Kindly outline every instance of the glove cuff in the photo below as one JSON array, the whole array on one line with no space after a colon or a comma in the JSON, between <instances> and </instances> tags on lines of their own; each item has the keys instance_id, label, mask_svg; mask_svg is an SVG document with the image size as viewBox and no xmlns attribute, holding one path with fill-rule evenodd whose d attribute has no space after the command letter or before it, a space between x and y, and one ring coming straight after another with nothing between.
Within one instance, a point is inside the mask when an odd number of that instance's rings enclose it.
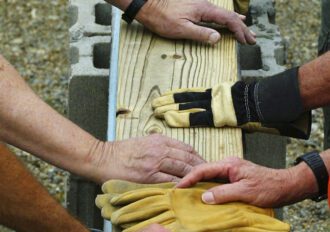
<instances>
[{"instance_id":1,"label":"glove cuff","mask_svg":"<svg viewBox=\"0 0 330 232\"><path fill-rule=\"evenodd\" d=\"M267 78L260 81L248 84L242 81L240 81L234 84L231 89L234 106L238 123L240 125L250 122L273 123L290 123L297 119L304 111L299 89L298 76L298 68L293 68L272 77Z\"/></svg>"},{"instance_id":2,"label":"glove cuff","mask_svg":"<svg viewBox=\"0 0 330 232\"><path fill-rule=\"evenodd\" d=\"M279 134L292 137L306 139L310 136L311 120L311 112L304 112L303 104L300 95L298 76L298 67L286 71L272 77L267 78L257 82L247 83L240 81L234 84L231 89L232 97L238 126L245 128L249 128L253 130L267 131L269 128L273 128L277 130ZM252 123L261 123L255 125Z\"/></svg>"},{"instance_id":3,"label":"glove cuff","mask_svg":"<svg viewBox=\"0 0 330 232\"><path fill-rule=\"evenodd\" d=\"M260 119L257 112L256 107L254 95L255 95L255 86L258 82L253 82L248 84L243 81L238 81L232 86L231 91L233 103L237 120L237 125L240 126L247 123L252 122L260 122Z\"/></svg>"},{"instance_id":4,"label":"glove cuff","mask_svg":"<svg viewBox=\"0 0 330 232\"><path fill-rule=\"evenodd\" d=\"M296 67L283 72L272 77L267 78L262 80L257 83L255 88L256 98L256 106L259 113L260 121L264 123L289 123L295 120L304 112L303 105L300 94L298 76L298 67Z\"/></svg>"}]
</instances>

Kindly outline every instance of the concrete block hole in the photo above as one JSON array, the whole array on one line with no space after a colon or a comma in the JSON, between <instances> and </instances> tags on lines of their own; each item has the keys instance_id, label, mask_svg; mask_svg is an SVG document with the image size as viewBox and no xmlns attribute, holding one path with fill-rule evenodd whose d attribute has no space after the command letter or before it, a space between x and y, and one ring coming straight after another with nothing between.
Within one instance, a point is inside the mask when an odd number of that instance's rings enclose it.
<instances>
[{"instance_id":1,"label":"concrete block hole","mask_svg":"<svg viewBox=\"0 0 330 232\"><path fill-rule=\"evenodd\" d=\"M78 63L79 59L79 49L76 47L72 46L71 48L70 46L69 55L70 64L74 64Z\"/></svg>"},{"instance_id":2,"label":"concrete block hole","mask_svg":"<svg viewBox=\"0 0 330 232\"><path fill-rule=\"evenodd\" d=\"M95 44L93 48L93 63L95 68L104 69L109 69L110 65L109 63L110 61L110 43L97 43L99 44Z\"/></svg>"},{"instance_id":3,"label":"concrete block hole","mask_svg":"<svg viewBox=\"0 0 330 232\"><path fill-rule=\"evenodd\" d=\"M100 3L96 5L95 6L95 23L98 24L107 26L111 25L111 5L106 3Z\"/></svg>"},{"instance_id":4,"label":"concrete block hole","mask_svg":"<svg viewBox=\"0 0 330 232\"><path fill-rule=\"evenodd\" d=\"M73 5L70 5L68 10L69 12L69 27L72 27L75 23L76 25L76 23L78 19L78 7Z\"/></svg>"},{"instance_id":5,"label":"concrete block hole","mask_svg":"<svg viewBox=\"0 0 330 232\"><path fill-rule=\"evenodd\" d=\"M261 49L259 45L240 45L239 50L239 54L241 69L244 70L257 70L262 68L263 67L261 53Z\"/></svg>"},{"instance_id":6,"label":"concrete block hole","mask_svg":"<svg viewBox=\"0 0 330 232\"><path fill-rule=\"evenodd\" d=\"M274 54L276 62L279 65L285 65L286 63L286 53L284 47L280 47L276 49L275 48Z\"/></svg>"}]
</instances>

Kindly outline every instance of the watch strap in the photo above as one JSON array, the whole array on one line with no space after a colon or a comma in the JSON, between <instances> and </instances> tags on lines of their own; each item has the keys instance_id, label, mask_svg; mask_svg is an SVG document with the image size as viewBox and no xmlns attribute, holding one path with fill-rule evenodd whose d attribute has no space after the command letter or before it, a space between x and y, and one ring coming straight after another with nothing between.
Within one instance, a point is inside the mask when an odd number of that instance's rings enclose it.
<instances>
[{"instance_id":1,"label":"watch strap","mask_svg":"<svg viewBox=\"0 0 330 232\"><path fill-rule=\"evenodd\" d=\"M329 177L327 169L322 159L317 151L313 151L305 154L297 158L295 162L295 165L303 161L310 167L317 181L319 191L318 196L317 196L311 199L318 202L327 198L328 188L328 183Z\"/></svg>"},{"instance_id":2,"label":"watch strap","mask_svg":"<svg viewBox=\"0 0 330 232\"><path fill-rule=\"evenodd\" d=\"M129 24L133 21L139 11L146 2L145 0L133 0L127 8L121 18Z\"/></svg>"}]
</instances>

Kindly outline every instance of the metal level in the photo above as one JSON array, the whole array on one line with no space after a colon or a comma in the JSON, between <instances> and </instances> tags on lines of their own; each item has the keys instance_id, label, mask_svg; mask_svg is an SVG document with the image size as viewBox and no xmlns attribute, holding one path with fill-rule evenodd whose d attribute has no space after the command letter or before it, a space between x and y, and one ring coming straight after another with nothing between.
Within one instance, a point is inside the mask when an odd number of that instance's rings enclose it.
<instances>
[{"instance_id":1,"label":"metal level","mask_svg":"<svg viewBox=\"0 0 330 232\"><path fill-rule=\"evenodd\" d=\"M108 109L108 117L107 140L110 141L115 141L116 137L116 118L117 102L118 68L119 51L120 31L120 23L121 17L120 19L121 11L117 8L112 6L112 31L110 51L110 61L109 82L109 86ZM104 229L103 227L104 232L112 232L112 225L110 221L104 220Z\"/></svg>"}]
</instances>

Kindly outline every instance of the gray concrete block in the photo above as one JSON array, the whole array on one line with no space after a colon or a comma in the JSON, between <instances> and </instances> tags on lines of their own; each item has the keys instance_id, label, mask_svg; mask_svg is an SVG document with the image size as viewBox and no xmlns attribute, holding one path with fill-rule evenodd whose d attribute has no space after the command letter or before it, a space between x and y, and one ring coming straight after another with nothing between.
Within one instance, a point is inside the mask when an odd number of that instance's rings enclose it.
<instances>
[{"instance_id":1,"label":"gray concrete block","mask_svg":"<svg viewBox=\"0 0 330 232\"><path fill-rule=\"evenodd\" d=\"M71 27L80 27L83 35L88 37L98 35L111 35L111 5L102 0L70 0L69 13L69 22Z\"/></svg>"},{"instance_id":2,"label":"gray concrete block","mask_svg":"<svg viewBox=\"0 0 330 232\"><path fill-rule=\"evenodd\" d=\"M71 77L80 76L106 76L109 74L110 52L110 44L111 36L95 36L93 37L83 37L79 40L75 42L70 43L70 50L71 72Z\"/></svg>"},{"instance_id":3,"label":"gray concrete block","mask_svg":"<svg viewBox=\"0 0 330 232\"><path fill-rule=\"evenodd\" d=\"M108 76L75 76L70 80L69 91L69 119L100 140L106 140L107 131L108 87ZM70 177L70 185L68 195L68 208L71 213L76 216L88 226L101 229L103 224L99 209L95 205L95 198L101 191L99 186L78 176L72 175Z\"/></svg>"},{"instance_id":4,"label":"gray concrete block","mask_svg":"<svg viewBox=\"0 0 330 232\"><path fill-rule=\"evenodd\" d=\"M278 26L275 25L275 14L274 1L270 0L252 0L250 3L250 9L248 18L250 22L249 28L257 34L257 44L252 46L248 45L239 45L239 56L241 68L241 77L245 80L268 77L276 74L285 70L284 64L286 63L286 43L282 38L279 31Z\"/></svg>"}]
</instances>

